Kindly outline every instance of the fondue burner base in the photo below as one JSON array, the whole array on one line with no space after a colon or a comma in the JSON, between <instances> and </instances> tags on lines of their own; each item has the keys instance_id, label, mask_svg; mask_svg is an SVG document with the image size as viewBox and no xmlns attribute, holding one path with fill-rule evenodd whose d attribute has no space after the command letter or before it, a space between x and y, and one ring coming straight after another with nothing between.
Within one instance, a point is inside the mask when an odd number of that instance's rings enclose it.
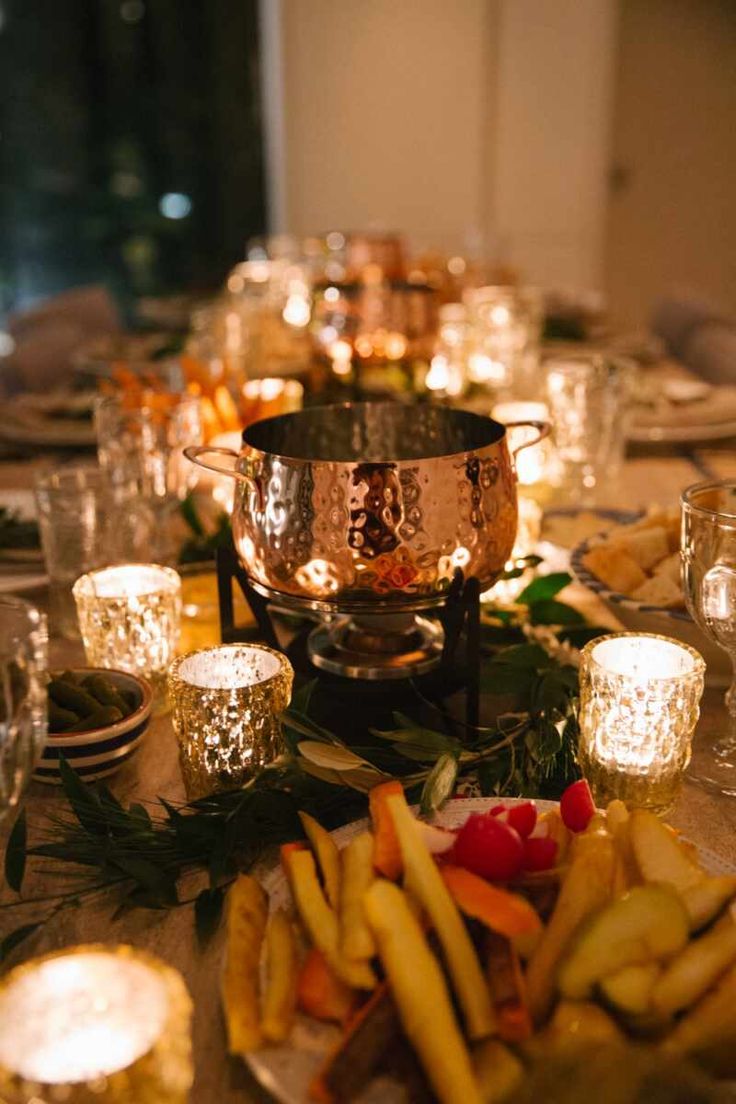
<instances>
[{"instance_id":1,"label":"fondue burner base","mask_svg":"<svg viewBox=\"0 0 736 1104\"><path fill-rule=\"evenodd\" d=\"M415 677L428 672L440 664L442 657L444 634L440 624L408 613L344 618L319 626L310 633L308 641L308 654L314 666L327 672L349 678L369 680L393 680Z\"/></svg>"}]
</instances>

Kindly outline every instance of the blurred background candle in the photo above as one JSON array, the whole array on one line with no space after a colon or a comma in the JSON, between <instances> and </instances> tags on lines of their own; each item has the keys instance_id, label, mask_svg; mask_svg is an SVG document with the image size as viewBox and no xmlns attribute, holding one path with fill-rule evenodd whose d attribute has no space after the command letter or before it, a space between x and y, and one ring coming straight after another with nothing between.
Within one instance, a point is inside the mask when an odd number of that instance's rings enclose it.
<instances>
[{"instance_id":1,"label":"blurred background candle","mask_svg":"<svg viewBox=\"0 0 736 1104\"><path fill-rule=\"evenodd\" d=\"M216 791L241 786L259 768L274 760L282 750L280 715L289 704L294 671L284 655L263 645L234 644L201 650L175 659L169 674L169 694L173 711L173 722L179 743L181 765L188 797L194 799Z\"/></svg>"},{"instance_id":2,"label":"blurred background candle","mask_svg":"<svg viewBox=\"0 0 736 1104\"><path fill-rule=\"evenodd\" d=\"M508 427L508 444L512 453L521 448L515 461L520 496L531 497L538 501L548 499L550 486L554 481L556 466L554 447L550 437L543 438L538 444L522 447L539 436L538 431L531 426L514 426L513 422L528 421L548 422L550 418L548 406L544 402L507 401L494 404L491 413L492 418Z\"/></svg>"},{"instance_id":3,"label":"blurred background candle","mask_svg":"<svg viewBox=\"0 0 736 1104\"><path fill-rule=\"evenodd\" d=\"M179 640L181 609L181 579L175 570L155 564L123 564L88 573L78 579L73 589L87 661L92 666L121 669L151 680L159 709L165 707L165 676Z\"/></svg>"},{"instance_id":4,"label":"blurred background candle","mask_svg":"<svg viewBox=\"0 0 736 1104\"><path fill-rule=\"evenodd\" d=\"M9 972L0 984L0 1098L6 1104L39 1104L43 1101L61 1101L72 1104L185 1104L193 1080L190 1031L192 1004L180 974L150 954L126 946L85 945L37 958Z\"/></svg>"},{"instance_id":5,"label":"blurred background candle","mask_svg":"<svg viewBox=\"0 0 736 1104\"><path fill-rule=\"evenodd\" d=\"M704 681L705 663L697 651L672 639L654 634L623 633L605 636L589 643L582 651L580 670L579 762L584 775L590 783L598 806L615 798L662 813L671 807L677 796L684 771L690 760L692 734L697 722Z\"/></svg>"},{"instance_id":6,"label":"blurred background candle","mask_svg":"<svg viewBox=\"0 0 736 1104\"><path fill-rule=\"evenodd\" d=\"M304 389L301 383L296 379L264 378L248 380L242 388L241 414L244 428L256 421L300 410L303 402Z\"/></svg>"}]
</instances>

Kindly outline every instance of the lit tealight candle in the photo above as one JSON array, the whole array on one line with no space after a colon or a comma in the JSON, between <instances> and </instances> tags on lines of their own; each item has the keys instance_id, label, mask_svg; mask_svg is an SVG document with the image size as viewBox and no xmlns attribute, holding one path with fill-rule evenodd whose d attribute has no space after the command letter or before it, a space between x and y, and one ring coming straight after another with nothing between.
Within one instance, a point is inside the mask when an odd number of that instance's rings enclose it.
<instances>
[{"instance_id":1,"label":"lit tealight candle","mask_svg":"<svg viewBox=\"0 0 736 1104\"><path fill-rule=\"evenodd\" d=\"M690 760L692 735L699 716L699 705L703 690L705 662L696 650L675 640L654 634L619 633L596 639L582 649L580 673L579 759L583 773L590 783L599 806L617 797L632 805L663 812L670 808L677 796L684 771Z\"/></svg>"},{"instance_id":2,"label":"lit tealight candle","mask_svg":"<svg viewBox=\"0 0 736 1104\"><path fill-rule=\"evenodd\" d=\"M169 691L173 711L172 720L179 744L182 771L188 798L195 799L216 791L239 787L260 768L275 759L282 751L280 715L289 703L294 671L284 655L263 645L224 645L190 653L175 660L169 674Z\"/></svg>"},{"instance_id":3,"label":"lit tealight candle","mask_svg":"<svg viewBox=\"0 0 736 1104\"><path fill-rule=\"evenodd\" d=\"M170 568L154 564L123 564L91 572L80 577L74 585L73 590L87 661L92 666L121 669L151 680L160 705L165 701L165 677L179 639L181 608L181 581L177 572Z\"/></svg>"},{"instance_id":4,"label":"lit tealight candle","mask_svg":"<svg viewBox=\"0 0 736 1104\"><path fill-rule=\"evenodd\" d=\"M0 1098L8 1104L31 1104L44 1100L83 1104L93 1100L102 1104L185 1104L192 1081L190 1025L192 1005L181 975L155 957L126 946L86 945L37 958L11 971L0 984Z\"/></svg>"}]
</instances>

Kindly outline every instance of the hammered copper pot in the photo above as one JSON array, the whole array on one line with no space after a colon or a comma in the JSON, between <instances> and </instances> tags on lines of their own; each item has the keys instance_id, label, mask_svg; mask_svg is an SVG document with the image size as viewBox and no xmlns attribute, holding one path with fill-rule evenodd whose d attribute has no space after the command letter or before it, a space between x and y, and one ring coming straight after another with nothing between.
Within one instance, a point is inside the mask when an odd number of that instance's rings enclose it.
<instances>
[{"instance_id":1,"label":"hammered copper pot","mask_svg":"<svg viewBox=\"0 0 736 1104\"><path fill-rule=\"evenodd\" d=\"M193 446L185 450L188 459L238 480L232 519L235 545L254 588L283 604L329 612L364 613L404 612L441 603L458 568L486 588L498 578L511 552L517 528L516 475L507 443L506 427L486 417L437 405L414 405L378 402L315 407L254 423L244 431L241 451ZM232 458L235 467L227 469L205 459L214 453ZM549 431L545 423L534 423L542 437Z\"/></svg>"}]
</instances>

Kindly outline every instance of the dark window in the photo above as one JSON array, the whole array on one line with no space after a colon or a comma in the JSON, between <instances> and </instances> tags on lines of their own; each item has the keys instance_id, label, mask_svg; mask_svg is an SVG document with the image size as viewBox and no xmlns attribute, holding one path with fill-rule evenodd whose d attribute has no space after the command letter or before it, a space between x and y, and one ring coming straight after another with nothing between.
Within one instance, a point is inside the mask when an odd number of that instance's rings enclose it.
<instances>
[{"instance_id":1,"label":"dark window","mask_svg":"<svg viewBox=\"0 0 736 1104\"><path fill-rule=\"evenodd\" d=\"M265 209L259 78L257 0L0 0L0 307L7 311L76 284L103 282L120 296L148 295L181 288L203 288L218 283L229 266L243 256L246 237L264 232Z\"/></svg>"}]
</instances>

